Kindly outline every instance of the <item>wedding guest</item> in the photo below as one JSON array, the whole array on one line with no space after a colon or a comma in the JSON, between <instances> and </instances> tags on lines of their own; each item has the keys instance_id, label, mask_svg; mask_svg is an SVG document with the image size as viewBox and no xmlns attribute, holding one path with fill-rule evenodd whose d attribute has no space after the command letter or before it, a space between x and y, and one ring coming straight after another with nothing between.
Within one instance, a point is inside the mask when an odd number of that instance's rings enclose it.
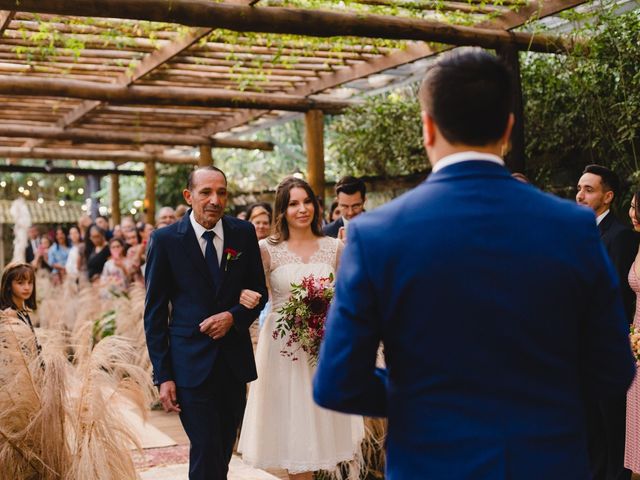
<instances>
[{"instance_id":1,"label":"wedding guest","mask_svg":"<svg viewBox=\"0 0 640 480\"><path fill-rule=\"evenodd\" d=\"M366 185L362 180L351 176L344 176L335 184L335 189L338 205L341 216L337 219L323 228L324 234L335 238L346 239L346 228L350 221L365 211L366 193Z\"/></svg>"},{"instance_id":2,"label":"wedding guest","mask_svg":"<svg viewBox=\"0 0 640 480\"><path fill-rule=\"evenodd\" d=\"M175 212L173 208L168 206L163 206L158 212L156 216L156 228L163 228L158 225L164 224L161 226L167 226L172 224L176 222L176 216Z\"/></svg>"},{"instance_id":3,"label":"wedding guest","mask_svg":"<svg viewBox=\"0 0 640 480\"><path fill-rule=\"evenodd\" d=\"M100 276L100 280L104 285L108 286L116 291L122 291L127 289L129 285L129 274L125 254L125 244L122 239L113 237L109 242L109 258L105 263Z\"/></svg>"},{"instance_id":4,"label":"wedding guest","mask_svg":"<svg viewBox=\"0 0 640 480\"><path fill-rule=\"evenodd\" d=\"M87 238L85 242L85 256L89 281L93 282L99 279L105 264L109 256L109 250L106 237L106 232L95 224L89 228Z\"/></svg>"},{"instance_id":5,"label":"wedding guest","mask_svg":"<svg viewBox=\"0 0 640 480\"><path fill-rule=\"evenodd\" d=\"M122 228L120 224L116 224L113 229L112 232L112 238L117 238L124 239Z\"/></svg>"},{"instance_id":6,"label":"wedding guest","mask_svg":"<svg viewBox=\"0 0 640 480\"><path fill-rule=\"evenodd\" d=\"M636 377L627 393L626 404L626 425L624 467L635 473L640 473L640 380ZM628 275L628 282L636 296L636 309L633 322L633 326L637 332L640 332L640 250L638 250ZM633 195L628 213L634 230L640 233L640 191L636 191Z\"/></svg>"},{"instance_id":7,"label":"wedding guest","mask_svg":"<svg viewBox=\"0 0 640 480\"><path fill-rule=\"evenodd\" d=\"M608 168L598 165L588 165L578 181L576 199L577 203L588 207L595 212L600 237L616 270L628 321L632 321L635 308L635 295L631 289L628 279L630 269L638 249L637 235L617 218L611 210L612 203L619 190L619 181L617 175ZM626 392L621 392L617 395L610 395L604 399L596 399L586 403L589 453L594 480L621 479L630 479L631 472L624 467L626 402Z\"/></svg>"},{"instance_id":8,"label":"wedding guest","mask_svg":"<svg viewBox=\"0 0 640 480\"><path fill-rule=\"evenodd\" d=\"M270 205L265 203L256 203L247 208L247 218L255 227L258 240L261 240L269 236L271 229L271 216Z\"/></svg>"},{"instance_id":9,"label":"wedding guest","mask_svg":"<svg viewBox=\"0 0 640 480\"><path fill-rule=\"evenodd\" d=\"M236 218L243 220L247 220L247 214L246 210L241 210L236 214Z\"/></svg>"},{"instance_id":10,"label":"wedding guest","mask_svg":"<svg viewBox=\"0 0 640 480\"><path fill-rule=\"evenodd\" d=\"M187 213L189 208L188 206L183 204L179 204L175 209L175 213L176 221L178 221Z\"/></svg>"},{"instance_id":11,"label":"wedding guest","mask_svg":"<svg viewBox=\"0 0 640 480\"><path fill-rule=\"evenodd\" d=\"M69 228L69 238L71 245L65 266L66 273L69 278L74 281L78 279L80 275L80 260L81 254L84 250L79 228L76 225Z\"/></svg>"},{"instance_id":12,"label":"wedding guest","mask_svg":"<svg viewBox=\"0 0 640 480\"><path fill-rule=\"evenodd\" d=\"M10 263L4 268L0 284L0 309L3 310L9 309L14 312L17 318L29 327L33 335L32 349L34 354L41 351L41 347L36 337L34 328L29 314L37 309L36 296L36 277L34 269L29 263Z\"/></svg>"},{"instance_id":13,"label":"wedding guest","mask_svg":"<svg viewBox=\"0 0 640 480\"><path fill-rule=\"evenodd\" d=\"M61 225L55 228L55 242L48 252L48 259L52 269L52 279L54 284L59 284L64 280L66 273L66 265L70 250L70 246L66 231Z\"/></svg>"},{"instance_id":14,"label":"wedding guest","mask_svg":"<svg viewBox=\"0 0 640 480\"><path fill-rule=\"evenodd\" d=\"M37 226L33 225L28 228L28 242L27 246L25 250L25 261L30 264L34 259L37 251L40 244L40 232Z\"/></svg>"},{"instance_id":15,"label":"wedding guest","mask_svg":"<svg viewBox=\"0 0 640 480\"><path fill-rule=\"evenodd\" d=\"M40 239L40 243L31 264L36 271L41 270L45 270L51 272L52 268L49 262L49 250L52 244L51 240L46 236L44 236Z\"/></svg>"},{"instance_id":16,"label":"wedding guest","mask_svg":"<svg viewBox=\"0 0 640 480\"><path fill-rule=\"evenodd\" d=\"M120 224L121 228L123 232L129 230L137 228L136 225L134 218L130 215L126 215L122 217Z\"/></svg>"},{"instance_id":17,"label":"wedding guest","mask_svg":"<svg viewBox=\"0 0 640 480\"><path fill-rule=\"evenodd\" d=\"M142 243L142 238L139 231L135 229L129 229L124 231L124 236L127 247L126 250L126 257L130 282L143 282L141 267L144 263L145 249Z\"/></svg>"},{"instance_id":18,"label":"wedding guest","mask_svg":"<svg viewBox=\"0 0 640 480\"><path fill-rule=\"evenodd\" d=\"M596 221L600 235L619 277L623 300L628 319L632 321L635 308L635 296L627 282L627 276L638 247L638 236L626 225L621 222L611 210L614 199L619 194L620 184L617 174L604 166L594 164L586 166L577 184L576 202L592 209L596 216Z\"/></svg>"},{"instance_id":19,"label":"wedding guest","mask_svg":"<svg viewBox=\"0 0 640 480\"><path fill-rule=\"evenodd\" d=\"M113 231L109 229L109 221L107 217L103 215L98 215L96 218L95 223L104 233L107 240L111 239L113 235Z\"/></svg>"},{"instance_id":20,"label":"wedding guest","mask_svg":"<svg viewBox=\"0 0 640 480\"><path fill-rule=\"evenodd\" d=\"M272 215L271 204L264 202L251 205L247 210L248 219L255 227L258 240L264 239L268 237L271 231ZM271 308L271 303L268 301L258 317L258 327L262 327Z\"/></svg>"},{"instance_id":21,"label":"wedding guest","mask_svg":"<svg viewBox=\"0 0 640 480\"><path fill-rule=\"evenodd\" d=\"M339 201L335 200L331 204L329 217L330 223L333 222L337 221L340 217L341 215L340 210L338 206L338 202Z\"/></svg>"},{"instance_id":22,"label":"wedding guest","mask_svg":"<svg viewBox=\"0 0 640 480\"><path fill-rule=\"evenodd\" d=\"M305 276L313 275L317 278L328 277L336 272L342 250L342 243L337 239L323 236L319 224L319 205L312 189L304 180L289 176L277 186L275 206L276 219L273 234L259 243L273 307L262 328L268 333L259 335L257 353L258 380L251 384L238 449L242 453L244 461L259 468L279 468L288 470L289 479L312 480L314 471L334 469L338 464L355 458L364 435L363 418L340 415L317 407L310 396L313 368L305 351L296 352L297 361L282 355L281 351L286 348L287 338L275 337L269 333L275 331L279 308L289 299L293 283L300 283Z\"/></svg>"},{"instance_id":23,"label":"wedding guest","mask_svg":"<svg viewBox=\"0 0 640 480\"><path fill-rule=\"evenodd\" d=\"M90 216L86 214L84 214L79 217L77 224L80 231L81 237L83 241L87 238L88 230L93 223L93 222Z\"/></svg>"},{"instance_id":24,"label":"wedding guest","mask_svg":"<svg viewBox=\"0 0 640 480\"><path fill-rule=\"evenodd\" d=\"M509 140L514 121L512 76L505 65L493 55L476 47L445 52L428 70L419 92L425 149L433 171L424 183L376 210L353 220L349 227L349 239L340 265L314 385L314 397L321 406L340 411L388 418L386 480L424 479L491 480L591 479L584 412L585 397L604 398L624 395L636 372L630 349L627 323L616 277L601 243L592 212L512 178L500 155ZM379 342L384 345L387 370L375 369Z\"/></svg>"}]
</instances>

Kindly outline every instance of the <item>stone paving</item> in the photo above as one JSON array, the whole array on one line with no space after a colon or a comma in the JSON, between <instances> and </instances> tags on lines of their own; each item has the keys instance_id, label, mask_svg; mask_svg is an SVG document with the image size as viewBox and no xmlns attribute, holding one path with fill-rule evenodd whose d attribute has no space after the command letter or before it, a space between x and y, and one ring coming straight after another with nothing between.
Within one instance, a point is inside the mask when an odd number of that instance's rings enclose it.
<instances>
[{"instance_id":1,"label":"stone paving","mask_svg":"<svg viewBox=\"0 0 640 480\"><path fill-rule=\"evenodd\" d=\"M140 472L142 480L187 480L188 476L188 463L177 464L151 468ZM276 480L278 478L263 471L254 469L243 464L238 457L234 456L231 462L228 480Z\"/></svg>"}]
</instances>

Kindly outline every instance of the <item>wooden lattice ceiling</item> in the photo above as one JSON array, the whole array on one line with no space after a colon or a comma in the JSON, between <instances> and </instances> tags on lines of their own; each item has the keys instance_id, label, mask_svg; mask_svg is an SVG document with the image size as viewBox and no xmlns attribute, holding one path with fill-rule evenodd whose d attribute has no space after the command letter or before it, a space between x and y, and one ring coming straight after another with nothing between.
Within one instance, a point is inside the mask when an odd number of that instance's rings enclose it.
<instances>
[{"instance_id":1,"label":"wooden lattice ceiling","mask_svg":"<svg viewBox=\"0 0 640 480\"><path fill-rule=\"evenodd\" d=\"M233 22L211 16L188 20L181 7L207 7L205 0L65 0L0 0L0 7L20 10L4 10L0 18L0 103L0 156L29 156L29 148L38 147L39 158L47 158L46 150L75 148L98 151L142 149L144 144L197 145L207 142L220 146L233 146L232 141L216 140L214 136L234 130L260 118L272 118L287 110L303 111L311 108L338 109L346 104L333 95L336 87L429 56L445 47L440 44L401 40L416 35L407 23L405 37L380 30L383 40L368 38L335 40L331 38L313 40L270 32L287 26L265 25L261 33L235 33L215 26L233 26ZM584 2L575 0L556 0L521 2L510 0L483 1L355 0L340 2L305 0L230 0L208 4L252 8L260 12L279 12L288 6L308 10L307 24L311 34L317 8L341 14L357 13L356 20L382 14L398 20L416 21L425 19L504 32ZM100 97L99 86L122 90L132 98L109 101L107 93ZM239 108L233 101L211 105L224 91L249 100ZM134 87L152 96L142 105L136 104ZM352 24L334 26L345 35L354 32ZM37 79L51 83L27 86L23 81ZM258 108L250 108L252 96L263 99ZM172 20L174 11L176 23L153 23L140 20ZM269 109L269 98L280 101L273 109ZM235 146L268 148L257 144L241 145L236 141ZM290 29L299 33L299 20ZM125 19L99 18L106 16L123 16ZM158 7L168 11L158 16ZM21 147L24 155L11 149ZM74 12L85 16L71 16Z\"/></svg>"}]
</instances>

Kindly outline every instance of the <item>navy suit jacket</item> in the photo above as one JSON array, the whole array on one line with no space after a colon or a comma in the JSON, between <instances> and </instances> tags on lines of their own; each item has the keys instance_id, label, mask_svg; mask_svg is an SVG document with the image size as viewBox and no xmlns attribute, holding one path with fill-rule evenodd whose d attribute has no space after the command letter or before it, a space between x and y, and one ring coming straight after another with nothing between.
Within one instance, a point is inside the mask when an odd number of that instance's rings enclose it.
<instances>
[{"instance_id":1,"label":"navy suit jacket","mask_svg":"<svg viewBox=\"0 0 640 480\"><path fill-rule=\"evenodd\" d=\"M344 221L342 217L341 217L336 220L323 227L323 233L327 236L334 237L332 238L337 238L340 228L344 226Z\"/></svg>"},{"instance_id":2,"label":"navy suit jacket","mask_svg":"<svg viewBox=\"0 0 640 480\"><path fill-rule=\"evenodd\" d=\"M349 413L388 417L387 479L489 480L510 479L585 479L589 478L583 403L586 395L620 395L626 391L635 373L635 363L630 351L627 327L616 276L599 237L592 211L541 192L514 179L504 167L488 161L468 161L444 167L412 191L373 212L357 217L349 227L349 238L337 275L336 295L330 313L314 385L314 397L321 406ZM388 370L375 370L376 352L382 340Z\"/></svg>"},{"instance_id":3,"label":"navy suit jacket","mask_svg":"<svg viewBox=\"0 0 640 480\"><path fill-rule=\"evenodd\" d=\"M257 378L252 346L248 329L266 303L267 293L263 268L254 227L250 223L227 216L222 217L224 232L224 248L231 248L241 253L236 259L228 262L224 253L222 261L223 281L215 288L189 218L189 211L179 222L155 231L152 236L147 256L145 279L147 288L144 319L147 344L154 371L154 383L159 384L173 379L178 387L196 387L206 379L218 355L223 355L237 379L242 382L248 382ZM228 310L233 315L234 325L222 339L214 340L199 331L199 323L209 316ZM241 289L250 289L263 294L260 304L251 311L238 304Z\"/></svg>"},{"instance_id":4,"label":"navy suit jacket","mask_svg":"<svg viewBox=\"0 0 640 480\"><path fill-rule=\"evenodd\" d=\"M628 322L632 323L635 312L636 295L631 289L628 282L628 276L632 264L638 251L638 236L631 228L624 224L610 211L602 220L598 226L602 240L619 277L623 302L627 316Z\"/></svg>"}]
</instances>

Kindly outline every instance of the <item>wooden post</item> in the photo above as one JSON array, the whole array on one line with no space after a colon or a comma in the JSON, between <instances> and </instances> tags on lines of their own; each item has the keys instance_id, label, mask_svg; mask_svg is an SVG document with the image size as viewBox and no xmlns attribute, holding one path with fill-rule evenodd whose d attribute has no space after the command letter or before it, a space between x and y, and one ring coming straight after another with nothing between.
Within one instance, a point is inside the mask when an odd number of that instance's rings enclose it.
<instances>
[{"instance_id":1,"label":"wooden post","mask_svg":"<svg viewBox=\"0 0 640 480\"><path fill-rule=\"evenodd\" d=\"M200 150L199 154L198 167L209 166L213 165L212 149L210 145L200 145Z\"/></svg>"},{"instance_id":2,"label":"wooden post","mask_svg":"<svg viewBox=\"0 0 640 480\"><path fill-rule=\"evenodd\" d=\"M111 186L111 218L114 226L120 223L121 218L120 205L119 177L118 174L110 174Z\"/></svg>"},{"instance_id":3,"label":"wooden post","mask_svg":"<svg viewBox=\"0 0 640 480\"><path fill-rule=\"evenodd\" d=\"M325 182L325 172L324 149L323 137L324 133L324 116L322 111L318 110L311 110L305 114L305 125L307 158L307 178L310 185L316 195L324 196Z\"/></svg>"},{"instance_id":4,"label":"wooden post","mask_svg":"<svg viewBox=\"0 0 640 480\"><path fill-rule=\"evenodd\" d=\"M85 194L87 198L90 198L90 203L89 214L94 221L97 217L99 213L99 200L96 196L96 193L100 190L101 176L96 174L86 176L85 189Z\"/></svg>"},{"instance_id":5,"label":"wooden post","mask_svg":"<svg viewBox=\"0 0 640 480\"><path fill-rule=\"evenodd\" d=\"M155 225L155 215L156 193L156 164L153 162L147 162L145 165L145 171L146 189L143 209L146 215L146 222Z\"/></svg>"},{"instance_id":6,"label":"wooden post","mask_svg":"<svg viewBox=\"0 0 640 480\"><path fill-rule=\"evenodd\" d=\"M525 140L524 113L520 72L519 50L509 45L506 45L497 51L499 56L509 68L512 77L513 93L513 112L515 117L515 121L511 135L510 142L510 151L505 157L505 162L511 171L524 173L525 167Z\"/></svg>"}]
</instances>

